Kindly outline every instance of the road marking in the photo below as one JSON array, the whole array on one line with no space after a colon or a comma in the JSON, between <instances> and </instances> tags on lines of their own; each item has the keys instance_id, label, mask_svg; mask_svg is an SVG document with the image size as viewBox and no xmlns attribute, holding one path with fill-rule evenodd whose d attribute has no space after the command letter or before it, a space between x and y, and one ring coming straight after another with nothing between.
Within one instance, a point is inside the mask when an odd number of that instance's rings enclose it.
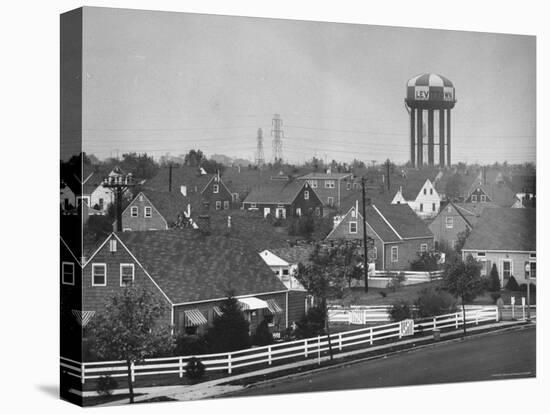
<instances>
[{"instance_id":1,"label":"road marking","mask_svg":"<svg viewBox=\"0 0 550 414\"><path fill-rule=\"evenodd\" d=\"M502 373L492 374L493 377L498 377L515 376L523 376L532 374L531 370L527 372L509 373Z\"/></svg>"}]
</instances>

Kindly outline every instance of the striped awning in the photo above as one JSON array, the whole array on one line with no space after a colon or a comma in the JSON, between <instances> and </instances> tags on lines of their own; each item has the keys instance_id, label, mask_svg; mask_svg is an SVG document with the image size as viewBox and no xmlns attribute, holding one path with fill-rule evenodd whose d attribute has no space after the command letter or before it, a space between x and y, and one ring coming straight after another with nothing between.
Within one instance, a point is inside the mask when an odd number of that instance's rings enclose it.
<instances>
[{"instance_id":1,"label":"striped awning","mask_svg":"<svg viewBox=\"0 0 550 414\"><path fill-rule=\"evenodd\" d=\"M250 311L260 309L267 309L269 308L267 302L257 298L253 297L249 297L247 298L239 298L238 301L240 302L242 311L243 310L248 310Z\"/></svg>"},{"instance_id":2,"label":"striped awning","mask_svg":"<svg viewBox=\"0 0 550 414\"><path fill-rule=\"evenodd\" d=\"M81 326L85 327L89 322L95 314L95 311L88 311L72 310L72 313L76 320Z\"/></svg>"},{"instance_id":3,"label":"striped awning","mask_svg":"<svg viewBox=\"0 0 550 414\"><path fill-rule=\"evenodd\" d=\"M223 314L223 313L220 308L221 307L215 306L213 306L213 310L217 316L222 316Z\"/></svg>"},{"instance_id":4,"label":"striped awning","mask_svg":"<svg viewBox=\"0 0 550 414\"><path fill-rule=\"evenodd\" d=\"M269 299L265 302L267 302L268 308L270 312L274 314L281 313L283 312L283 310L275 300L276 299Z\"/></svg>"},{"instance_id":5,"label":"striped awning","mask_svg":"<svg viewBox=\"0 0 550 414\"><path fill-rule=\"evenodd\" d=\"M186 310L184 311L185 317L185 326L196 326L203 325L208 323L207 320L201 312L197 309L192 309L190 310Z\"/></svg>"}]
</instances>

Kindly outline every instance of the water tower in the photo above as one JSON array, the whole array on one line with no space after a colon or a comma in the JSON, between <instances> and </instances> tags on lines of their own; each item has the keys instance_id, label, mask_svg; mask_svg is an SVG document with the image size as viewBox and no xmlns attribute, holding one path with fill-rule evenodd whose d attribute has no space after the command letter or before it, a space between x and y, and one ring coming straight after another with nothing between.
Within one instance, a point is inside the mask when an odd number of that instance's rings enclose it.
<instances>
[{"instance_id":1,"label":"water tower","mask_svg":"<svg viewBox=\"0 0 550 414\"><path fill-rule=\"evenodd\" d=\"M439 167L445 167L445 147L446 149L446 165L451 166L451 110L456 103L455 94L455 89L451 81L441 75L426 73L411 78L407 83L407 94L405 100L406 105L410 108L410 161L413 167L421 168L424 164L424 148L427 147L428 165L434 167L434 146L439 145ZM437 145L434 141L434 112L437 112L439 120L439 140ZM427 143L424 142L424 115L427 111Z\"/></svg>"}]
</instances>

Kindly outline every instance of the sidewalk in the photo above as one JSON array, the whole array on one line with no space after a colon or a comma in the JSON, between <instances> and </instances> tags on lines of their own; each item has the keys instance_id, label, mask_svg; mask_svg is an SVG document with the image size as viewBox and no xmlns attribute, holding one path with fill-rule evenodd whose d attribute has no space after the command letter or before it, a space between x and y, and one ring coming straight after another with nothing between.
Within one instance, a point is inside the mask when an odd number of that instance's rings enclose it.
<instances>
[{"instance_id":1,"label":"sidewalk","mask_svg":"<svg viewBox=\"0 0 550 414\"><path fill-rule=\"evenodd\" d=\"M319 359L308 359L249 372L225 377L192 385L165 386L136 388L134 392L141 395L134 398L136 402L145 401L162 396L182 401L202 399L230 393L247 387L247 385L230 385L239 380L248 379L304 367L318 365L329 361L329 356L324 356ZM313 367L308 370L276 377L280 379L298 375L306 375L314 371L326 370L339 366L352 364L375 358L380 358L385 355L400 352L405 352L426 347L435 346L455 340L462 340L462 336L445 341L443 339L456 336L461 334L462 330L455 330L441 334L442 342L434 342L433 336L413 337L409 339L352 351L338 353L333 356L334 360L351 358L359 356L359 358L317 368ZM468 328L468 339L472 333L483 334L489 334L522 326L535 326L534 324L526 325L524 321L507 321ZM129 402L125 399L103 404L96 406L113 406ZM126 393L128 389L120 389L116 393ZM266 380L258 379L258 382L272 381L274 377ZM385 349L390 351L386 354L377 353ZM362 354L376 354L371 356L360 357ZM93 392L86 392L85 396L93 395ZM397 347L404 348L396 351L391 349Z\"/></svg>"}]
</instances>

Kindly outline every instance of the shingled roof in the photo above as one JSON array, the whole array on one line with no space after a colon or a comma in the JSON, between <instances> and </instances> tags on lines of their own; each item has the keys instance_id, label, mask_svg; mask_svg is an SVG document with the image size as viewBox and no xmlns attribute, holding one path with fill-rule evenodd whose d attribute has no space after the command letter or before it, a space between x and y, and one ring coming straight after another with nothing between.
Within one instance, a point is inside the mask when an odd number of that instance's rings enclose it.
<instances>
[{"instance_id":1,"label":"shingled roof","mask_svg":"<svg viewBox=\"0 0 550 414\"><path fill-rule=\"evenodd\" d=\"M186 186L188 195L197 192L200 193L212 178L214 176L210 174L201 174L198 167L179 166L172 169L171 191L180 191L181 186ZM170 180L170 168L161 168L155 176L145 182L143 187L145 188L163 192L169 192Z\"/></svg>"},{"instance_id":2,"label":"shingled roof","mask_svg":"<svg viewBox=\"0 0 550 414\"><path fill-rule=\"evenodd\" d=\"M489 250L512 251L536 251L536 209L487 208L485 208L473 229L470 235L466 240L463 250Z\"/></svg>"},{"instance_id":3,"label":"shingled roof","mask_svg":"<svg viewBox=\"0 0 550 414\"><path fill-rule=\"evenodd\" d=\"M208 236L196 231L169 230L161 231L127 232L115 233L174 304L217 299L226 297L228 289L232 289L237 296L259 294L286 290L284 284L278 279L253 248L242 239L229 236L213 235Z\"/></svg>"},{"instance_id":4,"label":"shingled roof","mask_svg":"<svg viewBox=\"0 0 550 414\"><path fill-rule=\"evenodd\" d=\"M282 204L291 204L295 199L299 192L306 183L303 181L282 181L274 180L254 187L243 202L248 203Z\"/></svg>"},{"instance_id":5,"label":"shingled roof","mask_svg":"<svg viewBox=\"0 0 550 414\"><path fill-rule=\"evenodd\" d=\"M184 197L179 190L170 192L166 191L163 192L145 189L141 191L169 224L176 221L179 214L181 214L186 210L188 202L190 203L189 197Z\"/></svg>"}]
</instances>

